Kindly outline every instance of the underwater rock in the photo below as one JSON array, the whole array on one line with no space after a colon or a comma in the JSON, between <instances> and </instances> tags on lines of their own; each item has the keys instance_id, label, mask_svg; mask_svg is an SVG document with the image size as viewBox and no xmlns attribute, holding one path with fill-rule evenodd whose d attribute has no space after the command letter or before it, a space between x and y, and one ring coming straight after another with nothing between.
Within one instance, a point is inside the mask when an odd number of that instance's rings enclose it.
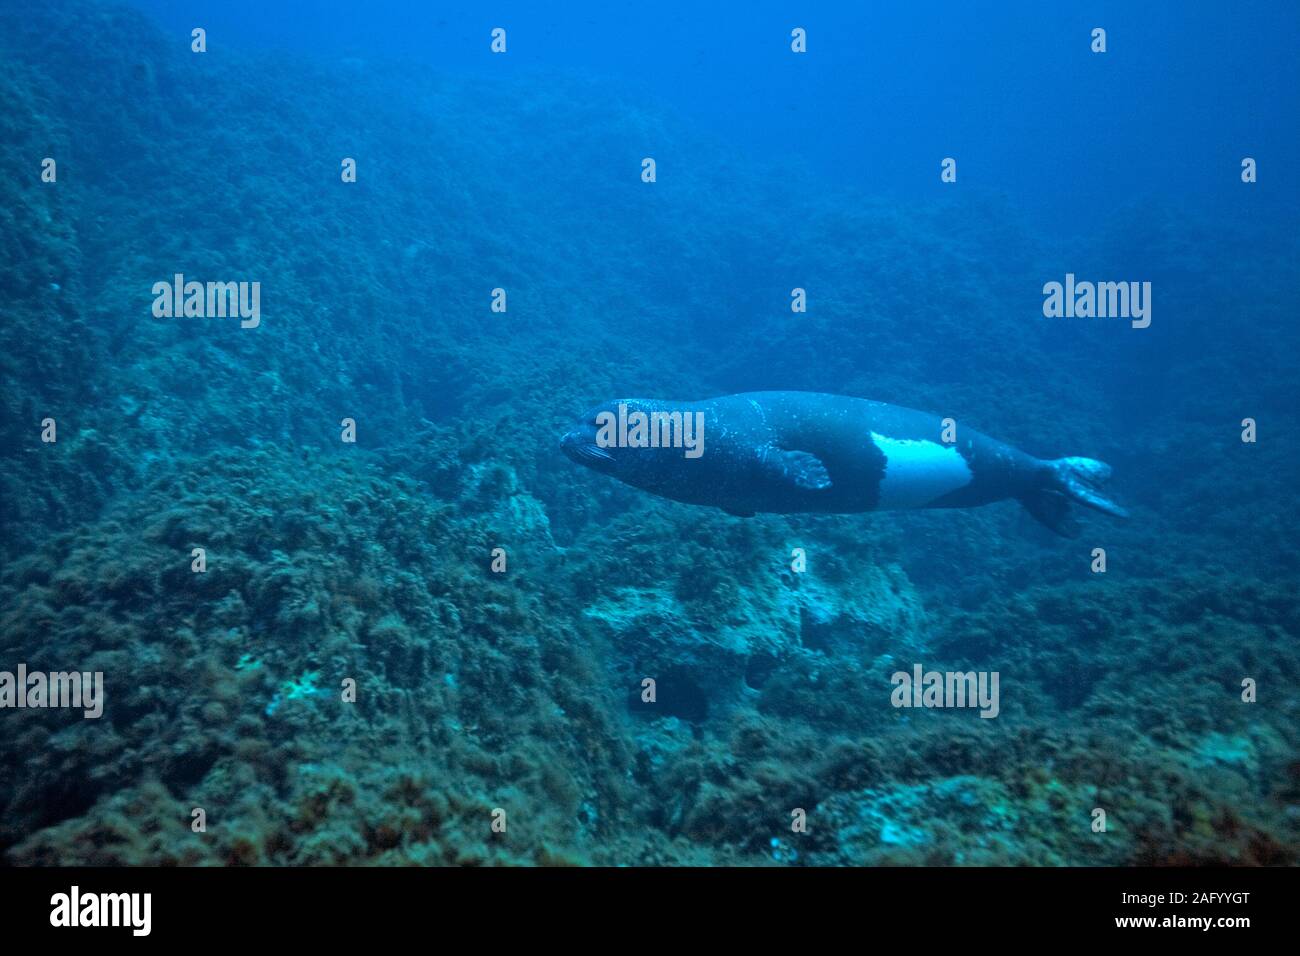
<instances>
[{"instance_id":1,"label":"underwater rock","mask_svg":"<svg viewBox=\"0 0 1300 956\"><path fill-rule=\"evenodd\" d=\"M919 602L901 571L893 567L857 566L849 576L836 580L818 574L814 566L802 572L774 569L765 575L753 568L735 569L740 579L726 582L726 607L714 608L708 596L680 586L617 586L592 601L582 612L607 636L617 668L638 691L644 678L655 679L658 700L648 704L635 694L629 699L632 712L674 715L697 723L721 714L755 696L774 669L786 667L809 669L834 661L865 663L887 652L907 656L920 651L923 616ZM679 573L689 580L696 569L684 568Z\"/></svg>"},{"instance_id":2,"label":"underwater rock","mask_svg":"<svg viewBox=\"0 0 1300 956\"><path fill-rule=\"evenodd\" d=\"M836 795L812 812L816 827L822 828L806 861L810 865L886 865L902 863L940 865L1061 865L1064 861L1054 844L1062 827L1061 814L1044 799L1018 800L999 782L968 775L937 779L925 783ZM1087 835L1086 794L1081 790L1069 796L1078 816L1081 835Z\"/></svg>"},{"instance_id":3,"label":"underwater rock","mask_svg":"<svg viewBox=\"0 0 1300 956\"><path fill-rule=\"evenodd\" d=\"M537 608L562 600L525 567L502 585L487 576L478 514L452 518L444 502L405 491L408 478L381 474L367 458L312 460L268 448L253 454L226 453L207 456L181 487L168 481L119 501L105 521L59 539L0 576L0 657L40 664L57 651L57 664L105 671L105 704L101 720L75 720L60 710L25 711L0 754L0 851L9 862L193 863L498 862L584 862L626 774L628 750L607 715L605 676L574 652L570 632ZM508 807L520 833L511 841L487 842L491 810ZM194 806L208 811L209 838L179 840ZM190 548L207 547L206 571L193 571ZM399 786L393 778L418 765L424 775ZM340 693L346 679L355 681L355 703Z\"/></svg>"}]
</instances>

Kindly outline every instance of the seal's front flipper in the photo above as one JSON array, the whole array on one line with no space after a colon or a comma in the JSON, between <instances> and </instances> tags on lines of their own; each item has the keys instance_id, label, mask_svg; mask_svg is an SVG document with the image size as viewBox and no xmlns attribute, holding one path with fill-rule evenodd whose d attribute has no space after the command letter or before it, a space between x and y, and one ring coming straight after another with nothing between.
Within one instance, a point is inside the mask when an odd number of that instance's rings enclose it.
<instances>
[{"instance_id":1,"label":"seal's front flipper","mask_svg":"<svg viewBox=\"0 0 1300 956\"><path fill-rule=\"evenodd\" d=\"M762 468L767 475L778 481L789 483L806 490L823 490L831 487L832 482L826 467L817 456L805 451L789 451L770 446L762 451Z\"/></svg>"},{"instance_id":2,"label":"seal's front flipper","mask_svg":"<svg viewBox=\"0 0 1300 956\"><path fill-rule=\"evenodd\" d=\"M1111 475L1111 467L1103 462L1083 457L1068 457L1046 463L1047 486L1028 493L1020 499L1032 516L1057 533L1067 537L1077 537L1080 531L1079 525L1071 513L1070 504L1076 502L1118 518L1129 518L1128 511L1107 497L1101 488Z\"/></svg>"}]
</instances>

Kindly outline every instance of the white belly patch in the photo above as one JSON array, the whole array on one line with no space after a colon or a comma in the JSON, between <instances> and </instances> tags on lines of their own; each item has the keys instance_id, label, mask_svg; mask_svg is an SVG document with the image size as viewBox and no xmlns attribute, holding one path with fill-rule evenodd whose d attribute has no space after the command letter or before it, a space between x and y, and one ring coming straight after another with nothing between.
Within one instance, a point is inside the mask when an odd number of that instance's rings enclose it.
<instances>
[{"instance_id":1,"label":"white belly patch","mask_svg":"<svg viewBox=\"0 0 1300 956\"><path fill-rule=\"evenodd\" d=\"M878 509L900 509L921 507L948 493L964 487L970 483L972 476L969 466L954 446L923 440L894 439L872 432L872 440L885 456L885 472L879 488Z\"/></svg>"}]
</instances>

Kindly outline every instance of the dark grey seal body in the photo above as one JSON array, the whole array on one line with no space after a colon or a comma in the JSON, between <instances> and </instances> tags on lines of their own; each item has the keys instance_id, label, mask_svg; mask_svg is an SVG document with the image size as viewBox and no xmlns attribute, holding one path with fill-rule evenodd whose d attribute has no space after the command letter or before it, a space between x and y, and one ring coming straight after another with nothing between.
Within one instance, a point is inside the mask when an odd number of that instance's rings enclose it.
<instances>
[{"instance_id":1,"label":"dark grey seal body","mask_svg":"<svg viewBox=\"0 0 1300 956\"><path fill-rule=\"evenodd\" d=\"M949 427L943 416L857 398L810 392L753 392L694 402L623 399L591 409L561 440L561 447L573 461L657 495L686 503L715 506L740 517L760 513L851 513L900 508L962 508L1017 498L1041 522L1067 537L1078 533L1068 505L1073 501L1122 518L1127 513L1099 490L1110 474L1109 465L1087 458L1038 459L959 423Z\"/></svg>"}]
</instances>

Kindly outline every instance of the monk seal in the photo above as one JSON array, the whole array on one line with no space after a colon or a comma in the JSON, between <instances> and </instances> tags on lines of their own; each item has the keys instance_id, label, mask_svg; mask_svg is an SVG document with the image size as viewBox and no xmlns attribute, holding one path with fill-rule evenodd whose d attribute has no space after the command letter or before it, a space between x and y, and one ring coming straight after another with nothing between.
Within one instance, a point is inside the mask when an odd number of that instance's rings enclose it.
<instances>
[{"instance_id":1,"label":"monk seal","mask_svg":"<svg viewBox=\"0 0 1300 956\"><path fill-rule=\"evenodd\" d=\"M1122 519L1128 514L1100 490L1112 472L1106 463L1078 456L1045 461L938 415L855 397L794 391L740 393L691 403L627 398L590 409L560 440L562 451L575 462L656 495L686 503L714 506L741 518L760 513L855 513L889 509L966 508L1008 499L1019 500L1034 518L1059 534L1074 538L1080 531L1070 506L1074 502Z\"/></svg>"}]
</instances>

